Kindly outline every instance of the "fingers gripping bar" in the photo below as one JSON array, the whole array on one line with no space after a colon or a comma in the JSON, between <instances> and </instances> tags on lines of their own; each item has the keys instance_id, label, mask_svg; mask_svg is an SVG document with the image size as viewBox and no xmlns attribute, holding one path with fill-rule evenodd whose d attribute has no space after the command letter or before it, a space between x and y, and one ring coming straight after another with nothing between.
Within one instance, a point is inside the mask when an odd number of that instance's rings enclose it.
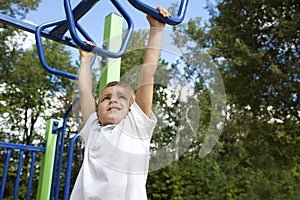
<instances>
[{"instance_id":1,"label":"fingers gripping bar","mask_svg":"<svg viewBox=\"0 0 300 200\"><path fill-rule=\"evenodd\" d=\"M190 0L181 0L180 7L179 5L178 13L176 17L172 17L166 18L161 15L158 10L146 4L139 0L128 0L132 6L133 6L137 9L165 23L171 25L177 25L181 23L184 19L188 4L188 1Z\"/></svg>"}]
</instances>

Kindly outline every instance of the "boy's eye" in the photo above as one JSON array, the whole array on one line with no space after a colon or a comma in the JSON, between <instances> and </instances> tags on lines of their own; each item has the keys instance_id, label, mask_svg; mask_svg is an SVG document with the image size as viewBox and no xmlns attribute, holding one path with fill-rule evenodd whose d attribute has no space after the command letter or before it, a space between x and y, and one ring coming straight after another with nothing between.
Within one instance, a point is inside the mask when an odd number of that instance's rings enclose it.
<instances>
[{"instance_id":1,"label":"boy's eye","mask_svg":"<svg viewBox=\"0 0 300 200\"><path fill-rule=\"evenodd\" d=\"M102 101L109 100L111 99L108 97L104 97L102 100Z\"/></svg>"},{"instance_id":2,"label":"boy's eye","mask_svg":"<svg viewBox=\"0 0 300 200\"><path fill-rule=\"evenodd\" d=\"M127 100L127 97L126 96L122 96L122 95L118 98L122 99Z\"/></svg>"}]
</instances>

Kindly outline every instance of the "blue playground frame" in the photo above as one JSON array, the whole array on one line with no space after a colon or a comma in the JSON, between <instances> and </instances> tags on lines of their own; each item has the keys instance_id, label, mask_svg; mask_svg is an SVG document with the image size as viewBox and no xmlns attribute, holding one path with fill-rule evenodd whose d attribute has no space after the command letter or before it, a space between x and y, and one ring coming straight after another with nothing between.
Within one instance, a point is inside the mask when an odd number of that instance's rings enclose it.
<instances>
[{"instance_id":1,"label":"blue playground frame","mask_svg":"<svg viewBox=\"0 0 300 200\"><path fill-rule=\"evenodd\" d=\"M6 185L6 178L7 180L9 162L13 151L19 151L19 159L17 171L16 175L16 179L14 188L13 199L17 199L18 193L18 188L20 180L20 175L21 173L23 160L24 152L27 151L31 152L31 159L30 170L27 187L26 196L26 200L30 199L30 194L32 185L34 166L35 166L36 156L37 153L44 153L46 148L45 147L41 147L29 146L17 144L12 144L1 142L0 143L0 148L2 148L6 149L6 154L5 165L2 177L0 192L0 199L2 200L4 196L5 187Z\"/></svg>"},{"instance_id":2,"label":"blue playground frame","mask_svg":"<svg viewBox=\"0 0 300 200\"><path fill-rule=\"evenodd\" d=\"M127 22L128 26L127 33L118 52L113 52L106 49L97 47L92 49L91 47L82 42L77 33L78 30L85 39L92 41L94 40L84 30L77 21L86 14L100 0L82 0L73 10L69 0L63 0L66 16L66 18L46 23L36 26L0 13L0 23L4 24L29 32L34 33L36 37L36 44L41 65L49 72L56 75L71 79L77 79L77 75L55 69L47 64L45 58L42 41L42 37L61 43L74 48L80 47L90 51L94 51L101 56L115 58L120 58L125 52L130 41L131 35L134 29L134 24L132 19L121 4L119 0L110 0ZM18 190L20 179L20 175L22 170L23 156L26 151L31 152L31 164L27 188L26 200L30 200L30 194L32 186L32 181L35 169L36 161L36 155L39 153L43 155L43 160L41 164L39 185L37 199L43 200L48 199L58 199L61 182L60 175L62 171L66 125L68 118L73 106L80 100L77 98L66 112L62 121L50 119L47 123L45 142L44 146L33 146L0 142L0 149L5 149L6 153L6 158L4 162L4 168L1 181L0 194L0 200L4 198L7 176L12 152L16 151L19 152L19 158L14 189L14 193L12 199L18 199ZM150 15L170 25L176 25L182 22L185 16L188 4L188 0L181 0L177 16L176 17L164 18L159 14L157 10L139 0L127 0L131 5L142 12ZM68 157L63 199L68 199L70 191L70 181L72 170L72 160L74 147L79 138L79 134L76 134L71 140L68 152ZM71 34L71 38L65 35L68 30ZM47 29L52 26L51 32ZM51 171L52 176L48 177Z\"/></svg>"}]
</instances>

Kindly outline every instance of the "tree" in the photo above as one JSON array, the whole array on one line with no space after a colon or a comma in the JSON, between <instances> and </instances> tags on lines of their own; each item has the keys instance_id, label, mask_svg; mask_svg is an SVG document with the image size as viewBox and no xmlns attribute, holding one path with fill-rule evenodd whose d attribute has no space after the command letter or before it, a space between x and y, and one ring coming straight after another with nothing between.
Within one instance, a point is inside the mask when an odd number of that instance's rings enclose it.
<instances>
[{"instance_id":1,"label":"tree","mask_svg":"<svg viewBox=\"0 0 300 200\"><path fill-rule=\"evenodd\" d=\"M62 98L67 89L72 86L72 81L52 75L42 68L39 62L36 47L35 49L22 51L23 50L16 51L17 55L14 60L11 60L9 66L2 66L0 78L3 86L1 98L2 103L0 109L4 116L6 129L9 133L7 136L24 144L32 144L35 135L37 135L35 124L39 118L48 119L50 116L61 115L62 111L63 105L53 101L54 98ZM45 55L49 65L57 67L58 69L67 70L75 73L76 69L71 63L70 52L66 51L63 46L57 43L46 41L45 44L46 48ZM44 113L52 107L55 111L51 113Z\"/></svg>"},{"instance_id":2,"label":"tree","mask_svg":"<svg viewBox=\"0 0 300 200\"><path fill-rule=\"evenodd\" d=\"M299 70L299 19L299 1L229 1L225 0L217 3L216 7L210 7L211 14L210 39L210 53L220 64L228 98L228 119L221 140L224 146L222 157L226 173L242 177L236 179L234 184L242 190L242 179L247 178L248 184L244 191L247 199L293 199L298 195L299 177L288 178L287 174L299 167L296 160L299 160L299 109Z\"/></svg>"},{"instance_id":3,"label":"tree","mask_svg":"<svg viewBox=\"0 0 300 200\"><path fill-rule=\"evenodd\" d=\"M272 106L272 116L269 115L269 119L273 117L284 120L289 114L299 121L299 104L295 103L299 100L299 64L299 22L300 18L299 9L299 2L295 1L262 1L240 2L222 1L217 6L218 12L214 13L211 20L212 48L211 52L214 57L225 59L224 74L226 78L227 92L233 95L233 101L242 107L249 105L254 113L260 115L261 112L265 113L268 106ZM239 82L238 86L236 83L237 79Z\"/></svg>"},{"instance_id":4,"label":"tree","mask_svg":"<svg viewBox=\"0 0 300 200\"><path fill-rule=\"evenodd\" d=\"M68 90L72 89L73 83L71 80L55 76L43 69L39 62L35 46L33 49L22 50L15 50L14 54L14 59L9 61L9 65L2 65L0 72L1 86L0 106L1 114L1 135L5 136L2 141L13 143L29 145L41 145L44 140L45 126L45 121L51 117L62 117L65 110L64 108L72 102L66 101L70 98L66 96ZM44 45L46 46L45 51L46 60L49 65L59 69L68 71L72 73L76 73L76 67L71 64L71 56L69 51L66 51L64 46L55 42L45 40ZM25 151L23 174L27 174L30 158L30 154ZM25 198L21 191L27 191L22 189L27 187L26 178L21 180L19 196ZM12 178L7 181L13 181L16 179ZM14 166L9 166L13 169ZM37 188L33 186L34 190Z\"/></svg>"},{"instance_id":5,"label":"tree","mask_svg":"<svg viewBox=\"0 0 300 200\"><path fill-rule=\"evenodd\" d=\"M14 59L15 52L17 48L17 42L9 39L10 38L12 38L17 35L20 34L20 31L8 26L1 23L0 26L0 47L2 51L0 55L0 66L5 66L9 65L9 61ZM0 6L0 10L1 14L3 14L16 18L23 19L25 16L29 11L29 10L33 10L37 9L40 0L25 1L19 0L14 1L12 0L7 0L9 1L2 2Z\"/></svg>"},{"instance_id":6,"label":"tree","mask_svg":"<svg viewBox=\"0 0 300 200\"><path fill-rule=\"evenodd\" d=\"M183 155L176 164L155 172L151 172L148 181L148 191L151 199L214 199L296 199L299 195L299 173L295 173L299 170L299 126L299 104L297 104L299 91L299 3L295 1L256 1L252 2L236 1L218 1L216 7L209 7L211 12L211 19L207 29L203 32L198 20L191 20L186 24L175 28L197 44L183 59L191 70L187 77L196 77L203 74L199 65L193 62L203 47L213 57L225 83L228 103L225 126L218 143L206 158L202 159L197 158L193 153ZM209 112L210 106L207 98L203 98L201 102L206 102L207 115L200 127L204 127L209 120ZM182 47L189 48L187 40L180 43L177 36L174 43ZM192 144L193 150L201 145L201 140ZM203 85L198 84L199 91L203 91ZM182 193L183 184L187 189ZM181 180L176 182L171 180ZM180 167L181 163L184 167Z\"/></svg>"}]
</instances>

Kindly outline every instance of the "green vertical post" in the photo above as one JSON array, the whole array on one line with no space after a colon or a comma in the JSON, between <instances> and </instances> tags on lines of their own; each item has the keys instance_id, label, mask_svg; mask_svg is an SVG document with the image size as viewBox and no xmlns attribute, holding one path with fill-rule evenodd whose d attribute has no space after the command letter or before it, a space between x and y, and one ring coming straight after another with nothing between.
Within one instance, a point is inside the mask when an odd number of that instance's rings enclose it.
<instances>
[{"instance_id":1,"label":"green vertical post","mask_svg":"<svg viewBox=\"0 0 300 200\"><path fill-rule=\"evenodd\" d=\"M118 52L121 46L122 42L122 34L123 18L115 13L111 13L105 18L104 33L103 40L107 50L114 52ZM120 74L121 58L108 58L108 57L104 60L106 60L106 64L102 67L101 71L101 75L99 83L99 94L100 94L106 84L112 81L119 81L120 79Z\"/></svg>"},{"instance_id":2,"label":"green vertical post","mask_svg":"<svg viewBox=\"0 0 300 200\"><path fill-rule=\"evenodd\" d=\"M46 150L42 158L39 177L38 189L37 200L49 200L50 198L51 187L52 181L53 169L54 165L56 145L57 139L57 133L52 131L55 131L59 126L60 128L62 123L61 120L59 120L51 119L47 121L46 130Z\"/></svg>"}]
</instances>

